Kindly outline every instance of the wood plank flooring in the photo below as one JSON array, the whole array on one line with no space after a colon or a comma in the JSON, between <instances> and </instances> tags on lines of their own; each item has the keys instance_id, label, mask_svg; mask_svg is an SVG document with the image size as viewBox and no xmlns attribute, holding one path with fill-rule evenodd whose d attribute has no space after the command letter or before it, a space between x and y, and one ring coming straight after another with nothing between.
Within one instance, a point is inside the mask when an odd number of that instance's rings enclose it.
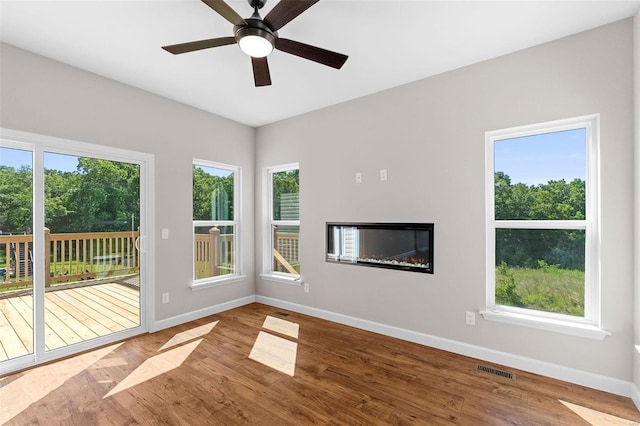
<instances>
[{"instance_id":1,"label":"wood plank flooring","mask_svg":"<svg viewBox=\"0 0 640 426\"><path fill-rule=\"evenodd\" d=\"M640 414L629 399L528 373L482 362L489 367L505 369L516 377L512 380L477 371L478 360L391 338L261 304L251 304L152 334L143 335L70 358L5 377L0 379L0 424L15 425L139 425L311 425L591 425L608 424L631 425L640 423ZM271 335L261 342L278 342L271 353L268 347L256 347L259 333ZM282 368L293 356L294 364L293 377Z\"/></svg>"},{"instance_id":2,"label":"wood plank flooring","mask_svg":"<svg viewBox=\"0 0 640 426\"><path fill-rule=\"evenodd\" d=\"M50 350L134 327L139 324L139 289L113 282L45 292L45 348ZM33 349L33 313L32 309L33 299L31 294L0 299L0 361L31 353Z\"/></svg>"}]
</instances>

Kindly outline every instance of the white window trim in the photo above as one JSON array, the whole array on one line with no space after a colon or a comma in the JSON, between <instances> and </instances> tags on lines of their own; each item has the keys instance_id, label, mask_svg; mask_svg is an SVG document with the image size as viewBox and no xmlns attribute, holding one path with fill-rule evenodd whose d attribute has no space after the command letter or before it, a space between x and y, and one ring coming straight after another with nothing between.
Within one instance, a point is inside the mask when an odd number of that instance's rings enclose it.
<instances>
[{"instance_id":1,"label":"white window trim","mask_svg":"<svg viewBox=\"0 0 640 426\"><path fill-rule=\"evenodd\" d=\"M486 309L479 311L485 319L601 340L611 333L603 329L601 325L600 292L600 225L599 144L599 114L585 116L487 132L485 133L486 198ZM587 144L586 149L587 164L586 187L586 219L570 221L495 220L494 167L494 143L499 140L570 130L586 127ZM585 229L585 313L584 318L495 304L495 232L497 228L558 229Z\"/></svg>"},{"instance_id":2,"label":"white window trim","mask_svg":"<svg viewBox=\"0 0 640 426\"><path fill-rule=\"evenodd\" d=\"M300 275L274 271L272 248L273 248L273 235L272 228L275 222L280 225L299 226L301 221L273 221L273 174L280 172L300 169L299 163L291 163L271 167L263 168L263 204L264 208L263 213L263 262L262 269L263 273L259 274L259 277L269 281L277 282L290 285L301 286L303 282Z\"/></svg>"},{"instance_id":3,"label":"white window trim","mask_svg":"<svg viewBox=\"0 0 640 426\"><path fill-rule=\"evenodd\" d=\"M234 216L233 220L192 220L192 233L197 226L234 226L234 249L235 269L235 273L214 277L209 277L195 280L195 270L192 266L192 280L190 287L193 291L230 284L236 282L246 279L246 275L242 275L241 224L240 218L242 217L241 202L242 175L240 166L233 165L201 159L194 158L192 161L192 167L198 165L232 171L234 176L233 206ZM195 248L192 239L192 265L196 264L195 263Z\"/></svg>"}]
</instances>

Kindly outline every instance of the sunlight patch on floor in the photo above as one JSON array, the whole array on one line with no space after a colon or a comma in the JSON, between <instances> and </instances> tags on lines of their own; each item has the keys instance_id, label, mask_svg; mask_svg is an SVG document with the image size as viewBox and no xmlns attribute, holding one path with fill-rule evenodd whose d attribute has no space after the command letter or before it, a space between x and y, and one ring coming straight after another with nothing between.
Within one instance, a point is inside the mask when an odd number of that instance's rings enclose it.
<instances>
[{"instance_id":1,"label":"sunlight patch on floor","mask_svg":"<svg viewBox=\"0 0 640 426\"><path fill-rule=\"evenodd\" d=\"M297 349L297 343L260 331L249 356L249 358L288 375L294 377Z\"/></svg>"},{"instance_id":2,"label":"sunlight patch on floor","mask_svg":"<svg viewBox=\"0 0 640 426\"><path fill-rule=\"evenodd\" d=\"M587 422L593 426L606 425L623 426L621 425L628 426L637 425L639 423L619 417L607 414L602 412L564 401L558 400L564 405Z\"/></svg>"},{"instance_id":3,"label":"sunlight patch on floor","mask_svg":"<svg viewBox=\"0 0 640 426\"><path fill-rule=\"evenodd\" d=\"M199 337L201 337L210 332L217 325L219 321L215 321L210 323L197 327L178 333L174 336L161 347L158 351L161 351L181 344Z\"/></svg>"},{"instance_id":4,"label":"sunlight patch on floor","mask_svg":"<svg viewBox=\"0 0 640 426\"><path fill-rule=\"evenodd\" d=\"M124 344L119 343L46 365L37 367L15 380L0 388L0 399L1 403L0 416L0 424L3 424L26 409L32 404L43 398L72 378Z\"/></svg>"},{"instance_id":5,"label":"sunlight patch on floor","mask_svg":"<svg viewBox=\"0 0 640 426\"><path fill-rule=\"evenodd\" d=\"M271 316L267 316L262 327L265 329L273 331L293 338L298 338L299 328L299 324L288 321L283 319L277 318Z\"/></svg>"},{"instance_id":6,"label":"sunlight patch on floor","mask_svg":"<svg viewBox=\"0 0 640 426\"><path fill-rule=\"evenodd\" d=\"M130 388L153 378L159 376L179 367L204 339L200 339L190 343L167 351L146 360L112 389L103 397L103 399Z\"/></svg>"}]
</instances>

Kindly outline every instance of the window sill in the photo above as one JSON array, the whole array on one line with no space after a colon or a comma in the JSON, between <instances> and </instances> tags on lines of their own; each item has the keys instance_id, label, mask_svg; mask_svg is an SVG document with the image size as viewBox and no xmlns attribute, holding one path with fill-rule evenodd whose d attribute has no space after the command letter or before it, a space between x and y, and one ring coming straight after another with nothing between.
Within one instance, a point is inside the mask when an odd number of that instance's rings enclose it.
<instances>
[{"instance_id":1,"label":"window sill","mask_svg":"<svg viewBox=\"0 0 640 426\"><path fill-rule=\"evenodd\" d=\"M190 287L192 291L200 290L208 288L226 285L246 279L247 275L234 275L218 279L214 279L207 281L203 281L195 283L191 283Z\"/></svg>"},{"instance_id":2,"label":"window sill","mask_svg":"<svg viewBox=\"0 0 640 426\"><path fill-rule=\"evenodd\" d=\"M604 340L605 337L611 335L611 332L592 325L575 323L561 320L544 318L523 314L499 311L481 310L480 314L487 320L545 330L570 335L597 340Z\"/></svg>"},{"instance_id":3,"label":"window sill","mask_svg":"<svg viewBox=\"0 0 640 426\"><path fill-rule=\"evenodd\" d=\"M294 275L289 276L277 274L269 273L265 273L263 274L259 274L259 277L263 279L268 281L272 281L296 286L301 286L303 282L300 276L292 276Z\"/></svg>"}]
</instances>

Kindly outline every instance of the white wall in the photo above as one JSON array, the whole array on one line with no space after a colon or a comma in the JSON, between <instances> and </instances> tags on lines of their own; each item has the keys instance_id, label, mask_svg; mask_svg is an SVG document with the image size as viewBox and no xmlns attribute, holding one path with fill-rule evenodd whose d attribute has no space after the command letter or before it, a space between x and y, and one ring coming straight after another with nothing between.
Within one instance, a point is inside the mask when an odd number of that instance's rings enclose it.
<instances>
[{"instance_id":1,"label":"white wall","mask_svg":"<svg viewBox=\"0 0 640 426\"><path fill-rule=\"evenodd\" d=\"M635 115L635 165L634 169L635 173L635 245L634 254L635 273L634 314L635 346L633 350L634 358L634 389L633 398L636 405L640 410L640 9L634 17L634 90L635 107L634 109Z\"/></svg>"},{"instance_id":2,"label":"white wall","mask_svg":"<svg viewBox=\"0 0 640 426\"><path fill-rule=\"evenodd\" d=\"M0 44L1 66L0 127L149 153L155 156L155 221L156 227L155 266L155 320L161 320L255 294L253 236L255 130L251 128L117 82L65 65L5 44ZM193 292L189 286L192 275L192 210L191 203L192 181L192 161L193 157L242 166L243 173L243 252L246 280L229 285ZM160 240L160 228L170 228L170 240ZM160 304L162 292L170 292L170 304Z\"/></svg>"},{"instance_id":3,"label":"white wall","mask_svg":"<svg viewBox=\"0 0 640 426\"><path fill-rule=\"evenodd\" d=\"M629 383L632 379L633 313L633 158L633 88L632 19L627 20L440 75L257 129L256 188L260 188L262 167L299 161L301 178L301 265L303 279L311 284L308 295L299 287L257 279L257 295L367 320L577 370ZM485 302L485 238L484 135L486 131L596 113L601 113L602 227L602 325L614 334L602 342L478 319L476 327L465 326L465 311L482 309ZM325 263L325 225L326 221L399 222L435 222L435 275ZM256 233L256 265L261 265L262 228ZM388 182L377 180L378 169L388 168ZM355 172L363 172L363 184L355 184ZM264 206L257 205L258 218Z\"/></svg>"}]
</instances>

